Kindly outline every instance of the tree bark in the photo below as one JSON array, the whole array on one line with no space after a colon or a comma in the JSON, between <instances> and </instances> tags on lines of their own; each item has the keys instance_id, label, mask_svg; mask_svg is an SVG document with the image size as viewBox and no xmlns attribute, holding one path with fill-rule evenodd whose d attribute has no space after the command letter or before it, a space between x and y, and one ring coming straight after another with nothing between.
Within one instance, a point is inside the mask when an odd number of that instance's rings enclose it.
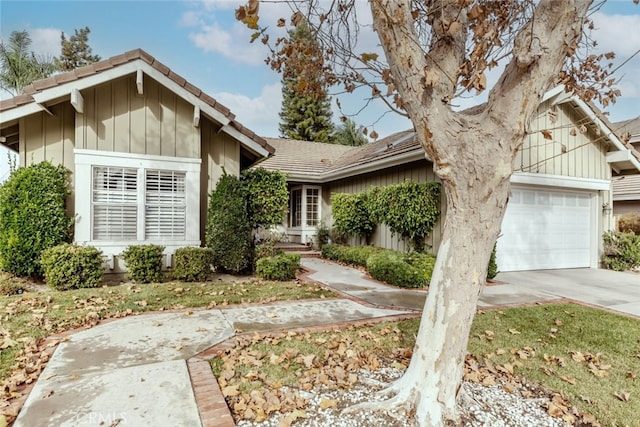
<instances>
[{"instance_id":1,"label":"tree bark","mask_svg":"<svg viewBox=\"0 0 640 427\"><path fill-rule=\"evenodd\" d=\"M469 335L479 295L486 281L488 261L506 209L513 158L525 140L529 121L560 70L565 56L565 48L578 39L590 0L540 0L532 19L517 33L512 59L498 83L490 93L488 103L473 114L453 112L448 104L456 90L457 74L464 57L467 30L466 11L461 13L456 0L438 0L439 18L452 22L460 17L465 30L453 35L443 35L434 30L427 55L415 31L409 0L370 0L374 24L387 58L396 85L419 138L443 185L447 206L444 230L411 362L407 372L383 393L392 396L385 405L403 406L415 411L419 426L442 426L446 419L457 419L456 404Z\"/></svg>"}]
</instances>

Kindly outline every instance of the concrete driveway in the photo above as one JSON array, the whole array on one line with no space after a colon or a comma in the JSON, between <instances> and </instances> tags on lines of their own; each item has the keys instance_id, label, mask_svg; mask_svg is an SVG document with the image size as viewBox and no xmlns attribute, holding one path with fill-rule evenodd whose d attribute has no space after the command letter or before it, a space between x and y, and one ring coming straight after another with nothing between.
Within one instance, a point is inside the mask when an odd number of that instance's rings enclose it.
<instances>
[{"instance_id":1,"label":"concrete driveway","mask_svg":"<svg viewBox=\"0 0 640 427\"><path fill-rule=\"evenodd\" d=\"M566 298L634 315L640 317L640 274L599 269L580 268L575 269L544 270L500 273L495 279L506 284L486 288L491 294L491 288L500 288L505 285L526 292L530 292L549 297L545 299Z\"/></svg>"}]
</instances>

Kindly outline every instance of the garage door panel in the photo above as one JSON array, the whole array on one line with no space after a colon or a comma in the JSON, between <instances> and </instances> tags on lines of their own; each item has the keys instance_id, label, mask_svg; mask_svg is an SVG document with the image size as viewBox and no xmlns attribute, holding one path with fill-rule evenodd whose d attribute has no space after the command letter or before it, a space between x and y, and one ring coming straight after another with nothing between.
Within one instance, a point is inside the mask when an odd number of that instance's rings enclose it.
<instances>
[{"instance_id":1,"label":"garage door panel","mask_svg":"<svg viewBox=\"0 0 640 427\"><path fill-rule=\"evenodd\" d=\"M591 217L591 196L587 193L514 188L505 215L502 226L502 237L498 240L497 259L499 271L515 271L520 270L589 267L590 261L591 235L590 231Z\"/></svg>"}]
</instances>

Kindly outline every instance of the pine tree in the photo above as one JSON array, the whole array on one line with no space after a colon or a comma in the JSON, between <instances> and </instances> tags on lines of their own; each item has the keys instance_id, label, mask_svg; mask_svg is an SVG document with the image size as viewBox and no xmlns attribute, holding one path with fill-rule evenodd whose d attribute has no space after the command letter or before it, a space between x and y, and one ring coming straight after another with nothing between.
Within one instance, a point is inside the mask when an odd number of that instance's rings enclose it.
<instances>
[{"instance_id":1,"label":"pine tree","mask_svg":"<svg viewBox=\"0 0 640 427\"><path fill-rule=\"evenodd\" d=\"M81 29L75 29L73 34L67 40L63 32L61 35L61 54L58 60L58 67L63 71L69 71L101 60L100 56L92 54L92 49L88 43L88 35L90 31L89 27L85 27Z\"/></svg>"},{"instance_id":2,"label":"pine tree","mask_svg":"<svg viewBox=\"0 0 640 427\"><path fill-rule=\"evenodd\" d=\"M282 137L301 140L320 142L331 142L331 137L334 130L330 105L330 99L327 93L327 88L322 79L322 57L318 45L306 23L300 23L289 35L293 42L305 48L299 50L304 57L299 63L312 63L318 65L301 70L289 68L284 70L282 84L282 91L283 97L279 129Z\"/></svg>"}]
</instances>

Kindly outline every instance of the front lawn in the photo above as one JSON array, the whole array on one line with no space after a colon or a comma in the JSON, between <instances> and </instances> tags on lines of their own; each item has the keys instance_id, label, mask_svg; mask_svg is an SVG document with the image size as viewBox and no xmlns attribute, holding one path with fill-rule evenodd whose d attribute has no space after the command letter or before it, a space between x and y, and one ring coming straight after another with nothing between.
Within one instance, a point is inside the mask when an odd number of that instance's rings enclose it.
<instances>
[{"instance_id":1,"label":"front lawn","mask_svg":"<svg viewBox=\"0 0 640 427\"><path fill-rule=\"evenodd\" d=\"M102 319L116 318L151 311L173 310L187 308L211 308L222 305L333 297L333 293L317 286L300 283L296 281L282 282L252 281L239 283L217 282L189 283L172 282L159 284L105 286L101 288L55 291L43 286L43 292L28 292L18 295L0 297L0 384L5 384L9 381L28 380L35 377L44 366L39 363L32 367L25 366L25 360L42 350L42 338L78 327L95 325ZM14 366L19 358L21 366ZM1 279L9 280L5 275Z\"/></svg>"},{"instance_id":2,"label":"front lawn","mask_svg":"<svg viewBox=\"0 0 640 427\"><path fill-rule=\"evenodd\" d=\"M569 304L558 304L515 308L477 313L468 348L471 365L477 360L480 367L466 366L467 380L483 381L488 384L501 379L537 384L550 393L558 392L564 397L548 408L550 413L571 419L572 415L560 404L566 400L585 414L593 414L603 426L637 426L640 402L640 321L592 308ZM408 364L420 320L409 320L331 332L261 338L244 341L237 347L211 361L212 368L232 410L240 418L264 418L274 410L295 413L304 409L304 403L281 386L307 390L317 386L348 388L358 379L353 373L361 368L374 370L386 366L402 368ZM263 400L270 401L270 406L259 407Z\"/></svg>"}]
</instances>

